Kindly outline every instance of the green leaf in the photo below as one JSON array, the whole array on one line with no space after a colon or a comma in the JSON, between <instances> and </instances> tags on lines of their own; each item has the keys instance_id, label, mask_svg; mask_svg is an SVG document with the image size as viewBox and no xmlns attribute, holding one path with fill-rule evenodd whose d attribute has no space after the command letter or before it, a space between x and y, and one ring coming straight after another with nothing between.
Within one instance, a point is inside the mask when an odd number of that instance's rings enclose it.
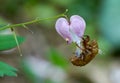
<instances>
[{"instance_id":1,"label":"green leaf","mask_svg":"<svg viewBox=\"0 0 120 83\"><path fill-rule=\"evenodd\" d=\"M64 68L67 67L68 64L67 61L64 56L59 53L58 51L53 48L52 47L47 55L48 55L48 58L52 63L56 65Z\"/></svg>"},{"instance_id":2,"label":"green leaf","mask_svg":"<svg viewBox=\"0 0 120 83\"><path fill-rule=\"evenodd\" d=\"M7 76L17 76L16 72L17 70L17 69L3 62L0 62L0 77L2 77L6 75Z\"/></svg>"},{"instance_id":3,"label":"green leaf","mask_svg":"<svg viewBox=\"0 0 120 83\"><path fill-rule=\"evenodd\" d=\"M15 39L13 35L0 35L0 51L8 50L16 47L17 45ZM19 36L17 36L18 42L20 45L25 39L23 37Z\"/></svg>"}]
</instances>

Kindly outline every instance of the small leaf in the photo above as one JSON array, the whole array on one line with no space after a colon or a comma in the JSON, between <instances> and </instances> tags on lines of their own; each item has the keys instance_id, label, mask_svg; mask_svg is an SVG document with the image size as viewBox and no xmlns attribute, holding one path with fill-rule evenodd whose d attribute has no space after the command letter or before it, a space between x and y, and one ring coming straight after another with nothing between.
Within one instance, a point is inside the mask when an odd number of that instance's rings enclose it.
<instances>
[{"instance_id":1,"label":"small leaf","mask_svg":"<svg viewBox=\"0 0 120 83\"><path fill-rule=\"evenodd\" d=\"M0 62L0 77L2 77L6 75L7 76L17 76L16 72L17 70L17 69L3 62Z\"/></svg>"},{"instance_id":2,"label":"small leaf","mask_svg":"<svg viewBox=\"0 0 120 83\"><path fill-rule=\"evenodd\" d=\"M16 47L17 45L15 39L13 35L0 35L0 51L8 50ZM17 36L18 43L21 44L25 39L22 37L21 36Z\"/></svg>"},{"instance_id":3,"label":"small leaf","mask_svg":"<svg viewBox=\"0 0 120 83\"><path fill-rule=\"evenodd\" d=\"M58 51L53 48L51 48L48 54L48 58L52 63L56 65L64 68L67 67L68 64L66 59L63 57L65 56L63 56L58 52L56 52Z\"/></svg>"}]
</instances>

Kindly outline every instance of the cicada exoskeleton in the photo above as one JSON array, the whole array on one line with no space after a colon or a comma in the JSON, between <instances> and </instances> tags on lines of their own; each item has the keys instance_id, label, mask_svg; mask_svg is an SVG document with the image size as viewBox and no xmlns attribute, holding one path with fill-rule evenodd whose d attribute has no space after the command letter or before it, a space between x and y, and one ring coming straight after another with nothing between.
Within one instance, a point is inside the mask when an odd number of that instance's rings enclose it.
<instances>
[{"instance_id":1,"label":"cicada exoskeleton","mask_svg":"<svg viewBox=\"0 0 120 83\"><path fill-rule=\"evenodd\" d=\"M82 47L77 46L80 48L81 52L79 56L77 55L73 55L71 58L71 63L74 65L79 66L83 66L89 63L98 53L98 45L97 41L93 40L90 40L90 38L87 34L85 37L82 37L82 43L81 41Z\"/></svg>"}]
</instances>

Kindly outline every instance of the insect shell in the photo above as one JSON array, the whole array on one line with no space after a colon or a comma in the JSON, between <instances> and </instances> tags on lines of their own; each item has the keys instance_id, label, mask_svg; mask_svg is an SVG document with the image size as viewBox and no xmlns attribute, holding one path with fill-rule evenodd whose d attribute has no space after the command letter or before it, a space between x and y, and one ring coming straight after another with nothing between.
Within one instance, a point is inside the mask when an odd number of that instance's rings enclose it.
<instances>
[{"instance_id":1,"label":"insect shell","mask_svg":"<svg viewBox=\"0 0 120 83\"><path fill-rule=\"evenodd\" d=\"M81 52L79 56L75 55L72 56L71 59L70 58L72 64L78 66L83 66L89 63L98 53L98 43L94 40L90 40L90 38L87 34L86 36L82 38L82 48L81 48L78 46L80 48Z\"/></svg>"}]
</instances>

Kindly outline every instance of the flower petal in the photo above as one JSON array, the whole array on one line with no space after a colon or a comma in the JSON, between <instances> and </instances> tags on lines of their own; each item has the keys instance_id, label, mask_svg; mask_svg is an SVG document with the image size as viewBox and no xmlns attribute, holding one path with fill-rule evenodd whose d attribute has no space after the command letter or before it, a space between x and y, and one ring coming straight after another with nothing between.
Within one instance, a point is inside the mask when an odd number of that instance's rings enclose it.
<instances>
[{"instance_id":1,"label":"flower petal","mask_svg":"<svg viewBox=\"0 0 120 83\"><path fill-rule=\"evenodd\" d=\"M78 37L82 37L84 34L85 29L86 25L86 24L83 18L77 15L73 15L72 17L71 15L70 22L70 27L71 31L73 31Z\"/></svg>"},{"instance_id":2,"label":"flower petal","mask_svg":"<svg viewBox=\"0 0 120 83\"><path fill-rule=\"evenodd\" d=\"M70 29L69 26L70 28L68 21L64 18L59 18L56 22L55 26L56 30L59 34L60 35L69 43L73 42L72 41L71 34L69 30Z\"/></svg>"}]
</instances>

